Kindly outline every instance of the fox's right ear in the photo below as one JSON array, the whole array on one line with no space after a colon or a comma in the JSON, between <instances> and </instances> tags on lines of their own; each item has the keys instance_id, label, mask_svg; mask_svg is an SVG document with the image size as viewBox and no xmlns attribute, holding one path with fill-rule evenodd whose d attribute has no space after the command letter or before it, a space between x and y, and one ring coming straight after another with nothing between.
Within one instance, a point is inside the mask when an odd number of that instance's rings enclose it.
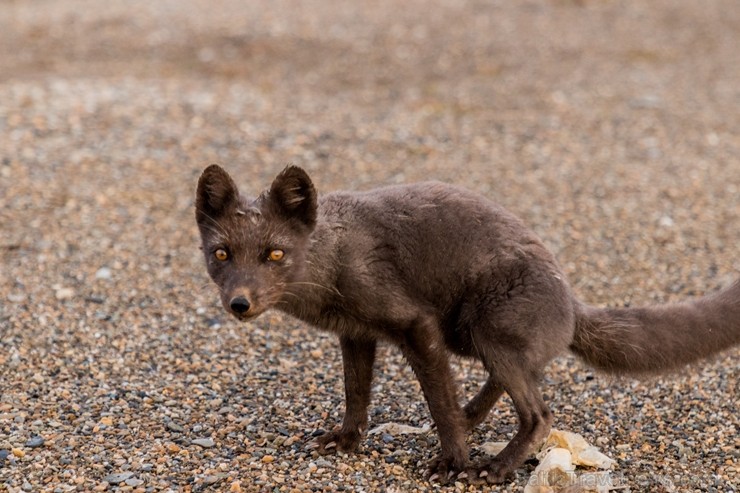
<instances>
[{"instance_id":1,"label":"fox's right ear","mask_svg":"<svg viewBox=\"0 0 740 493\"><path fill-rule=\"evenodd\" d=\"M214 164L207 167L203 172L198 182L196 197L196 217L199 223L207 218L213 219L221 215L230 207L237 204L238 200L238 190L235 183L230 176L224 169Z\"/></svg>"}]
</instances>

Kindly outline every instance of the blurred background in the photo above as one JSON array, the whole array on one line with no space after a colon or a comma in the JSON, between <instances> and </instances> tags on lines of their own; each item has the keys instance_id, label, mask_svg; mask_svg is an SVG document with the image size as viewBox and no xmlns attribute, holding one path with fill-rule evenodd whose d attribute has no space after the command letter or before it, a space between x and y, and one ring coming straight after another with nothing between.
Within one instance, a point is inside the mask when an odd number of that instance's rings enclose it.
<instances>
[{"instance_id":1,"label":"blurred background","mask_svg":"<svg viewBox=\"0 0 740 493\"><path fill-rule=\"evenodd\" d=\"M590 303L618 305L673 300L714 290L736 278L740 269L740 10L735 0L686 1L544 0L516 2L469 0L339 2L331 0L174 1L0 0L0 489L125 487L110 474L131 472L129 488L180 490L250 484L255 488L308 487L343 475L364 488L425 488L416 463L432 456L435 442L367 443L365 456L320 465L299 447L312 431L341 417L341 367L334 341L276 313L242 327L223 314L202 265L192 210L194 184L205 165L219 162L231 172L245 193L258 193L287 162L307 168L321 192L436 179L467 186L508 207L534 228L560 259L579 296ZM561 427L606 437L606 451L619 460L620 444L636 451L620 463L626 478L655 473L705 478L712 487L737 485L737 350L699 372L656 383L609 382L567 357L555 363L546 390ZM386 349L373 420L420 423L429 418L415 381L393 350ZM487 440L515 429L509 404L503 403L475 441ZM476 389L476 366L458 366L466 394ZM703 421L671 431L668 422L706 411ZM189 440L204 436L216 439L216 448L193 449ZM395 464L372 456L373 447L397 457ZM46 437L43 448L23 447L35 436ZM710 438L714 453L691 448ZM591 405L611 402L607 412Z\"/></svg>"}]
</instances>

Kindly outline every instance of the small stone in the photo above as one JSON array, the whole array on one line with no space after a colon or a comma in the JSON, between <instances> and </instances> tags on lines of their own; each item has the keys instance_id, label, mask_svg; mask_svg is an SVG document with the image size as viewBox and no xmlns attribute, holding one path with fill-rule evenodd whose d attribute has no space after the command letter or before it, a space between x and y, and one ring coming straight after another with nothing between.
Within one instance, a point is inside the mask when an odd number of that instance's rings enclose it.
<instances>
[{"instance_id":1,"label":"small stone","mask_svg":"<svg viewBox=\"0 0 740 493\"><path fill-rule=\"evenodd\" d=\"M10 451L3 449L4 450L0 450L0 461L4 461L10 454Z\"/></svg>"},{"instance_id":2,"label":"small stone","mask_svg":"<svg viewBox=\"0 0 740 493\"><path fill-rule=\"evenodd\" d=\"M176 423L173 421L168 421L166 425L167 429L171 431L179 432L183 432L184 428L180 425Z\"/></svg>"},{"instance_id":3,"label":"small stone","mask_svg":"<svg viewBox=\"0 0 740 493\"><path fill-rule=\"evenodd\" d=\"M213 485L217 483L223 479L223 476L215 475L207 475L209 476L205 476L203 480L204 484L209 485Z\"/></svg>"},{"instance_id":4,"label":"small stone","mask_svg":"<svg viewBox=\"0 0 740 493\"><path fill-rule=\"evenodd\" d=\"M215 443L211 438L199 438L201 439L196 439L191 442L192 444L197 445L204 448L209 448L214 447Z\"/></svg>"},{"instance_id":5,"label":"small stone","mask_svg":"<svg viewBox=\"0 0 740 493\"><path fill-rule=\"evenodd\" d=\"M122 473L117 473L106 476L103 480L113 485L118 484L124 482L135 475L133 472L124 472Z\"/></svg>"},{"instance_id":6,"label":"small stone","mask_svg":"<svg viewBox=\"0 0 740 493\"><path fill-rule=\"evenodd\" d=\"M179 453L181 449L178 445L173 443L169 443L168 445L167 443L167 450L171 453Z\"/></svg>"},{"instance_id":7,"label":"small stone","mask_svg":"<svg viewBox=\"0 0 740 493\"><path fill-rule=\"evenodd\" d=\"M102 267L96 271L95 276L96 279L107 280L111 279L112 275L112 270L106 267Z\"/></svg>"},{"instance_id":8,"label":"small stone","mask_svg":"<svg viewBox=\"0 0 740 493\"><path fill-rule=\"evenodd\" d=\"M56 299L61 301L65 300L69 300L75 296L75 291L71 288L61 287L55 291L55 295Z\"/></svg>"},{"instance_id":9,"label":"small stone","mask_svg":"<svg viewBox=\"0 0 740 493\"><path fill-rule=\"evenodd\" d=\"M25 456L25 452L22 449L14 448L10 450L15 457L21 458Z\"/></svg>"},{"instance_id":10,"label":"small stone","mask_svg":"<svg viewBox=\"0 0 740 493\"><path fill-rule=\"evenodd\" d=\"M266 463L271 463L274 461L274 457L271 455L266 455L262 457L261 462Z\"/></svg>"},{"instance_id":11,"label":"small stone","mask_svg":"<svg viewBox=\"0 0 740 493\"><path fill-rule=\"evenodd\" d=\"M43 446L45 442L44 438L39 436L35 436L30 439L26 442L25 446L31 448L37 448Z\"/></svg>"},{"instance_id":12,"label":"small stone","mask_svg":"<svg viewBox=\"0 0 740 493\"><path fill-rule=\"evenodd\" d=\"M242 490L240 481L236 481L231 484L229 491L232 493L240 493L244 490Z\"/></svg>"},{"instance_id":13,"label":"small stone","mask_svg":"<svg viewBox=\"0 0 740 493\"><path fill-rule=\"evenodd\" d=\"M13 303L20 303L26 300L27 298L28 297L23 294L17 293L12 293L7 296L8 301L12 302Z\"/></svg>"},{"instance_id":14,"label":"small stone","mask_svg":"<svg viewBox=\"0 0 740 493\"><path fill-rule=\"evenodd\" d=\"M140 479L132 477L125 480L125 484L132 487L136 487L141 485L144 484L144 481Z\"/></svg>"},{"instance_id":15,"label":"small stone","mask_svg":"<svg viewBox=\"0 0 740 493\"><path fill-rule=\"evenodd\" d=\"M659 220L659 225L664 228L670 228L674 226L674 221L670 216L664 215L666 216L662 216Z\"/></svg>"}]
</instances>

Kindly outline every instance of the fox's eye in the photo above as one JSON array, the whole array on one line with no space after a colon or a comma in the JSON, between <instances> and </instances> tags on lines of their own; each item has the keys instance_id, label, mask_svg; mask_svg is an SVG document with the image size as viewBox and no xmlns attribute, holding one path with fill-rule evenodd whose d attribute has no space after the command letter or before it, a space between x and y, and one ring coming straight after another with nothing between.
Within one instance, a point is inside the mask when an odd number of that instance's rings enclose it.
<instances>
[{"instance_id":1,"label":"fox's eye","mask_svg":"<svg viewBox=\"0 0 740 493\"><path fill-rule=\"evenodd\" d=\"M215 258L220 261L224 261L228 259L229 257L228 253L223 249L217 249L214 253Z\"/></svg>"},{"instance_id":2,"label":"fox's eye","mask_svg":"<svg viewBox=\"0 0 740 493\"><path fill-rule=\"evenodd\" d=\"M279 249L274 249L269 252L268 259L271 261L279 261L283 259L284 255L284 251Z\"/></svg>"}]
</instances>

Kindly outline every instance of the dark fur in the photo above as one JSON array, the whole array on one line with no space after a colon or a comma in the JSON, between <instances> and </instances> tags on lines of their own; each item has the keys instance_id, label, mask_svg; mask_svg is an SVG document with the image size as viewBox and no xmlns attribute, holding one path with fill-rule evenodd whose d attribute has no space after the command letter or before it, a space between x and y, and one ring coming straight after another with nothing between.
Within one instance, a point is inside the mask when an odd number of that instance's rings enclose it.
<instances>
[{"instance_id":1,"label":"dark fur","mask_svg":"<svg viewBox=\"0 0 740 493\"><path fill-rule=\"evenodd\" d=\"M501 482L517 468L550 430L552 416L537 387L544 365L568 348L596 367L613 372L652 372L672 368L711 354L740 342L740 281L722 292L680 304L645 308L600 309L582 305L574 297L560 267L535 234L505 209L465 189L437 182L383 188L365 192L339 192L319 197L304 170L290 166L277 176L270 189L255 199L242 198L229 175L215 164L204 171L197 188L196 215L210 276L219 287L224 307L244 321L274 307L339 336L344 364L346 411L342 427L318 438L315 445L321 453L355 450L366 427L376 340L386 340L398 346L418 377L440 437L441 453L432 463L430 475L445 482L455 473L471 481ZM521 422L516 436L495 459L470 467L465 433L483 420L504 391L510 395ZM478 395L461 409L448 362L448 352L481 360L490 376ZM236 296L249 300L249 311L240 315L229 306ZM286 256L278 262L269 260L270 250L282 249ZM221 262L213 256L217 249L227 250L229 259Z\"/></svg>"}]
</instances>

